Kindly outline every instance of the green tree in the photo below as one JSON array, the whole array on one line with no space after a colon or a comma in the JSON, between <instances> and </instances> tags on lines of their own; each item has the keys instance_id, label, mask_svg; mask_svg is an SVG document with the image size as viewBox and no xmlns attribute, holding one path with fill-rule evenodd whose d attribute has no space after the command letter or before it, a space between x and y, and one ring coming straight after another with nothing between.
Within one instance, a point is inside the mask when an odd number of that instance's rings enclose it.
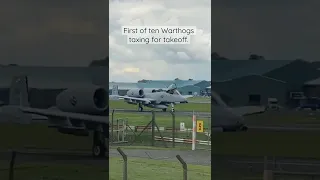
<instances>
[{"instance_id":1,"label":"green tree","mask_svg":"<svg viewBox=\"0 0 320 180\"><path fill-rule=\"evenodd\" d=\"M107 55L106 57L102 59L90 61L92 62L88 65L91 67L100 66L105 66L109 67L109 58Z\"/></svg>"}]
</instances>

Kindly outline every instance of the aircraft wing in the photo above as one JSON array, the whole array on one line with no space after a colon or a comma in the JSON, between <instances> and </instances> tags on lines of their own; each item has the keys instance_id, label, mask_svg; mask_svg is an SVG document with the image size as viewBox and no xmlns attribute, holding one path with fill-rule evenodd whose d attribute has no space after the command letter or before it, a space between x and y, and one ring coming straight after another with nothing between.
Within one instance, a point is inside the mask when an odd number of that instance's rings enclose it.
<instances>
[{"instance_id":1,"label":"aircraft wing","mask_svg":"<svg viewBox=\"0 0 320 180\"><path fill-rule=\"evenodd\" d=\"M188 101L188 103L201 104L211 104L211 102L209 101Z\"/></svg>"},{"instance_id":2,"label":"aircraft wing","mask_svg":"<svg viewBox=\"0 0 320 180\"><path fill-rule=\"evenodd\" d=\"M32 115L32 117L38 116L39 117L44 116L50 119L51 118L69 118L73 120L92 122L103 124L108 124L109 122L107 117L105 116L90 115L86 114L78 113L65 112L48 109L42 109L26 107L14 106L9 106L5 107L1 107L1 113L10 114L14 115L15 117L18 113L19 114L21 115L18 117L23 117L22 114L27 114ZM41 119L45 120L44 118Z\"/></svg>"},{"instance_id":3,"label":"aircraft wing","mask_svg":"<svg viewBox=\"0 0 320 180\"><path fill-rule=\"evenodd\" d=\"M194 97L193 95L181 95L185 98L189 98Z\"/></svg>"},{"instance_id":4,"label":"aircraft wing","mask_svg":"<svg viewBox=\"0 0 320 180\"><path fill-rule=\"evenodd\" d=\"M119 97L124 99L125 100L129 100L137 102L142 102L146 104L148 104L156 102L156 100L148 98L140 98L125 96L119 96Z\"/></svg>"},{"instance_id":5,"label":"aircraft wing","mask_svg":"<svg viewBox=\"0 0 320 180\"><path fill-rule=\"evenodd\" d=\"M261 106L245 106L241 107L238 107L232 108L232 111L236 114L243 116L247 116L257 114L266 112L265 111L265 107Z\"/></svg>"}]
</instances>

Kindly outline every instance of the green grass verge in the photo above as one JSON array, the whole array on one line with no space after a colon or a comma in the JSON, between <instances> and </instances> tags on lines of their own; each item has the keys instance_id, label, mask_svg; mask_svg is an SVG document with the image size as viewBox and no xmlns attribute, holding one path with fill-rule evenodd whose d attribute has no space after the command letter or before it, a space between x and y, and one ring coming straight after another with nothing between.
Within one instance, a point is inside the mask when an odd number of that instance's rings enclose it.
<instances>
[{"instance_id":1,"label":"green grass verge","mask_svg":"<svg viewBox=\"0 0 320 180\"><path fill-rule=\"evenodd\" d=\"M128 150L132 149L149 150L169 150L167 151L174 150L189 150L192 148L188 147L183 147L179 146L174 148L170 147L171 145L172 144L167 144L170 146L166 148L164 147L160 147L144 146L133 146L135 145L128 146L124 145L118 146L112 146L108 147L111 149L115 149L119 147L121 147L123 149L128 149Z\"/></svg>"},{"instance_id":2,"label":"green grass verge","mask_svg":"<svg viewBox=\"0 0 320 180\"><path fill-rule=\"evenodd\" d=\"M14 180L72 180L91 180L95 179L99 180L108 179L108 168L107 170L108 165L106 163L105 167L102 165L90 165L68 164L61 164L55 163L49 162L51 163L29 163L19 164L15 165L14 174ZM9 169L2 168L0 172L0 176L1 180L5 180L9 179ZM7 163L7 168L9 165Z\"/></svg>"},{"instance_id":3,"label":"green grass verge","mask_svg":"<svg viewBox=\"0 0 320 180\"><path fill-rule=\"evenodd\" d=\"M18 124L7 124L1 123L0 130L0 149L15 148L33 147L42 148L47 148L60 150L73 149L86 150L90 150L92 145L92 137L82 137L64 134L59 133L56 129L50 128L43 124L20 125Z\"/></svg>"},{"instance_id":4,"label":"green grass verge","mask_svg":"<svg viewBox=\"0 0 320 180\"><path fill-rule=\"evenodd\" d=\"M320 158L320 148L319 144L320 138L320 132L238 132L236 133L214 133L211 135L212 149L213 154L232 154L237 155L260 156L268 155L271 156L298 157L307 157Z\"/></svg>"},{"instance_id":5,"label":"green grass verge","mask_svg":"<svg viewBox=\"0 0 320 180\"><path fill-rule=\"evenodd\" d=\"M309 124L316 125L320 125L320 115L319 113L310 115L310 112L304 111L286 111L274 112L270 111L272 112L265 112L265 113L248 116L245 117L245 121L247 124L254 125L305 125Z\"/></svg>"},{"instance_id":6,"label":"green grass verge","mask_svg":"<svg viewBox=\"0 0 320 180\"><path fill-rule=\"evenodd\" d=\"M169 161L159 160L155 160L143 158L128 158L128 179L137 180L151 180L149 179L158 180L175 180L183 178L183 171L182 166L179 162ZM207 180L211 179L211 167L209 166L194 165L188 164L188 178L194 180ZM123 162L121 158L110 158L110 180L117 180L122 179L123 166Z\"/></svg>"},{"instance_id":7,"label":"green grass verge","mask_svg":"<svg viewBox=\"0 0 320 180\"><path fill-rule=\"evenodd\" d=\"M129 127L130 126L145 126L150 122L152 118L152 114L145 114L133 113L118 112L114 113L114 123L116 123L116 119L127 119ZM161 115L160 113L156 113L155 116L155 120L158 126L161 127L173 127L173 117L170 115ZM192 128L192 117L190 116L180 115L176 115L175 118L175 124L176 128L179 128L181 122L184 122L186 128ZM210 121L211 119L206 117L206 118L199 117L197 120L202 120L204 124L205 129L206 128L210 127ZM110 119L112 118L112 114L110 114Z\"/></svg>"},{"instance_id":8,"label":"green grass verge","mask_svg":"<svg viewBox=\"0 0 320 180\"><path fill-rule=\"evenodd\" d=\"M211 98L209 97L191 97L186 99L189 101L198 102L211 102Z\"/></svg>"},{"instance_id":9,"label":"green grass verge","mask_svg":"<svg viewBox=\"0 0 320 180\"><path fill-rule=\"evenodd\" d=\"M115 180L120 180L123 176L123 162L121 158L110 158L109 161L110 166L109 171L106 164L105 168L103 165L90 165L68 164L56 164L52 163L48 164L42 163L32 163L17 165L15 168L14 180L40 180L44 179L49 180L93 180L91 179L100 180L106 179ZM143 158L128 158L128 179L133 180L171 180L182 179L183 172L181 164L179 162L159 160L155 160ZM210 166L188 165L188 178L195 180L207 180L211 179ZM1 179L8 179L8 169L1 169L0 174ZM109 172L109 179L108 176L108 170Z\"/></svg>"},{"instance_id":10,"label":"green grass verge","mask_svg":"<svg viewBox=\"0 0 320 180\"><path fill-rule=\"evenodd\" d=\"M320 159L320 148L319 144L320 140L320 133L314 132L251 132L219 133L212 133L211 141L212 143L212 152L215 154L253 155L262 156L267 155L274 156L312 157ZM61 150L75 149L84 150L91 150L92 141L91 137L79 137L71 135L66 135L58 133L55 129L50 129L43 125L23 125L1 124L0 129L0 149L17 148L29 147L46 148ZM132 144L135 146L150 145L150 132L144 136L140 137L143 143ZM157 147L164 147L161 142L157 142ZM172 142L167 142L168 147L172 147ZM177 142L177 147L179 147Z\"/></svg>"},{"instance_id":11,"label":"green grass verge","mask_svg":"<svg viewBox=\"0 0 320 180\"><path fill-rule=\"evenodd\" d=\"M144 132L139 136L138 137L139 132L135 135L131 133L127 135L126 141L127 139L128 143L116 144L116 143L113 145L118 146L124 146L128 147L133 146L144 146L152 148L169 148L169 149L173 147L173 143L172 142L154 141L154 144L152 144L152 136L150 132ZM176 150L181 149L186 149L190 150L191 148L191 144L182 143L178 143L176 142L175 144ZM176 133L175 136L177 138L192 139L192 138L191 134L180 133ZM206 135L197 133L197 139L199 140L208 141L208 137ZM209 149L212 147L209 145L203 145L197 144L196 146L200 149ZM172 133L170 132L163 132L161 133L163 137L172 137ZM155 132L155 136L161 137L159 132ZM113 139L117 138L115 136Z\"/></svg>"},{"instance_id":12,"label":"green grass verge","mask_svg":"<svg viewBox=\"0 0 320 180\"><path fill-rule=\"evenodd\" d=\"M188 103L186 104L178 104L175 106L175 110L178 111L187 111L204 112L211 112L211 104L202 104L192 103ZM123 101L124 100L112 101L110 99L109 104L110 110L115 109L137 109L138 106L136 105L129 104ZM155 109L146 107L143 109L148 110L153 110Z\"/></svg>"}]
</instances>

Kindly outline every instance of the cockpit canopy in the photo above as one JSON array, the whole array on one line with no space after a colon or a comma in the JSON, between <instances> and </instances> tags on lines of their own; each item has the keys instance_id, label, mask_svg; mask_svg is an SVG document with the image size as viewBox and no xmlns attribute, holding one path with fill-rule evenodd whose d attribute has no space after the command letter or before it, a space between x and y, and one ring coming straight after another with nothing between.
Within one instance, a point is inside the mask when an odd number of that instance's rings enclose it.
<instances>
[{"instance_id":1,"label":"cockpit canopy","mask_svg":"<svg viewBox=\"0 0 320 180\"><path fill-rule=\"evenodd\" d=\"M177 89L177 88L176 84L172 84L168 87L168 91L169 90Z\"/></svg>"}]
</instances>

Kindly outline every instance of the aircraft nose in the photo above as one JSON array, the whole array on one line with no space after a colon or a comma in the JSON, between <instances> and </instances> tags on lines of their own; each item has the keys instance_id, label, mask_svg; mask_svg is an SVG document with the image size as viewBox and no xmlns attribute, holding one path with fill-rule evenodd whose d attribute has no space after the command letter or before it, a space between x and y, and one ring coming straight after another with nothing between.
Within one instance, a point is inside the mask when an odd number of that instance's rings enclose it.
<instances>
[{"instance_id":1,"label":"aircraft nose","mask_svg":"<svg viewBox=\"0 0 320 180\"><path fill-rule=\"evenodd\" d=\"M182 98L182 102L184 103L188 103L188 102L187 98L183 97Z\"/></svg>"}]
</instances>

